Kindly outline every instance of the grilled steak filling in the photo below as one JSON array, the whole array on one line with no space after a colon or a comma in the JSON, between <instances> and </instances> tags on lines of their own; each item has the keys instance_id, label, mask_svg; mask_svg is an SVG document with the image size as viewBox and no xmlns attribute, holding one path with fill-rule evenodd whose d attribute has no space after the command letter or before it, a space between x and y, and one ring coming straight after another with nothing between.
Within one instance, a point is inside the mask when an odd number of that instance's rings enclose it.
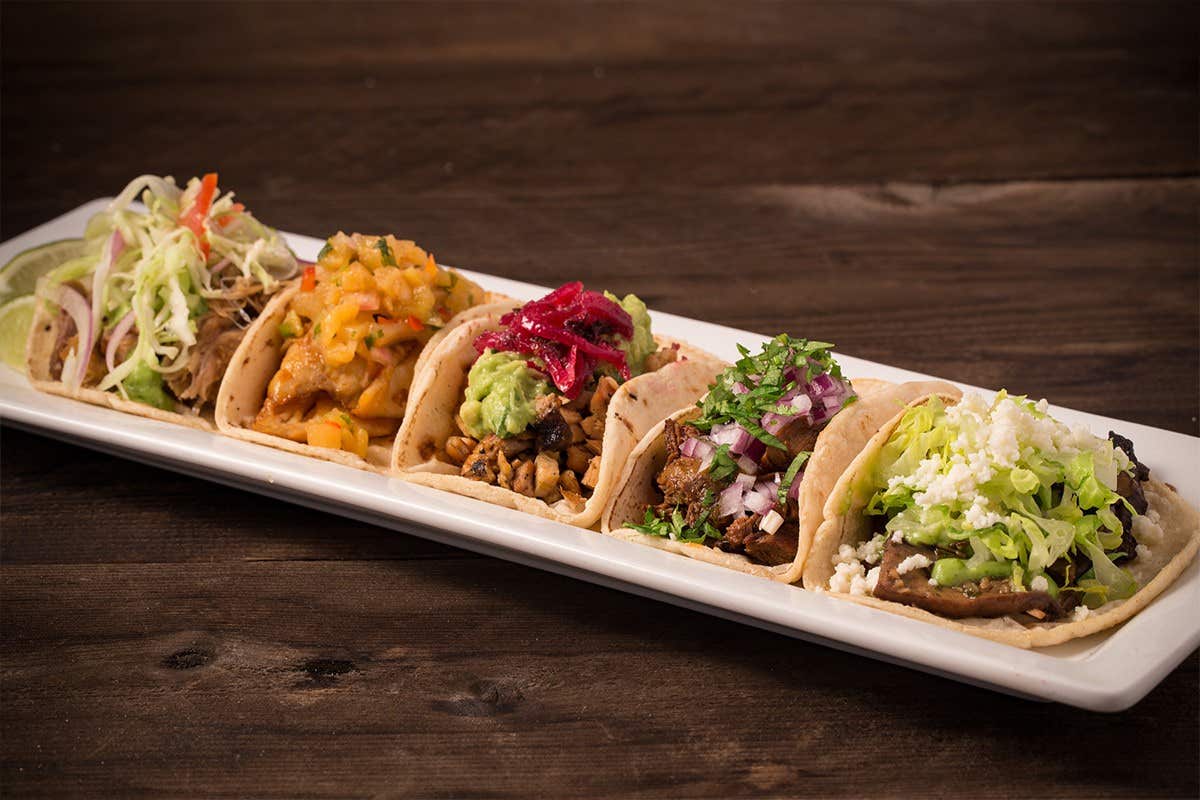
<instances>
[{"instance_id":1,"label":"grilled steak filling","mask_svg":"<svg viewBox=\"0 0 1200 800\"><path fill-rule=\"evenodd\" d=\"M970 553L942 550L895 541L888 537L885 542L878 579L872 594L877 598L916 607L947 618L983 617L988 618L1010 616L1025 625L1058 620L1069 614L1082 600L1082 593L1068 589L1060 590L1056 598L1046 591L1025 590L1015 591L1009 578L984 578L954 586L939 586L930 582L930 567L899 571L901 563L913 556L924 556L931 563L942 557L966 557ZM1140 515L1147 512L1147 504L1142 485L1149 477L1149 470L1135 458L1132 442L1110 431L1109 437L1115 446L1124 451L1134 465L1133 476L1123 473L1119 475L1117 491ZM1090 560L1082 552L1074 552L1052 564L1046 571L1061 587L1071 585L1092 566ZM1132 533L1132 517L1122 503L1114 509L1124 529L1119 551L1125 555L1124 564L1136 558L1138 543ZM877 533L883 532L886 518L876 517Z\"/></svg>"}]
</instances>

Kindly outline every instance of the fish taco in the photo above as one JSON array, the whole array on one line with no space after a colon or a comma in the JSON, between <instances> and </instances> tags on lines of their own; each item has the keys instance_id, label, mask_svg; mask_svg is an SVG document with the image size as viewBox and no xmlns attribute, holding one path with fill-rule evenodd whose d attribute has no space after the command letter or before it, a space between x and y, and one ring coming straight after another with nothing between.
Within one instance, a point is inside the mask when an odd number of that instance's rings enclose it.
<instances>
[{"instance_id":1,"label":"fish taco","mask_svg":"<svg viewBox=\"0 0 1200 800\"><path fill-rule=\"evenodd\" d=\"M885 425L844 474L829 499L803 578L806 588L1019 647L1049 646L1107 629L1130 618L1170 585L1187 566L1200 546L1200 514L1137 459L1132 442L1114 432L1101 439L1082 426L1070 426L1050 417L1045 400L1037 403L1001 392L992 403L973 393L954 404L937 396L911 406Z\"/></svg>"},{"instance_id":2,"label":"fish taco","mask_svg":"<svg viewBox=\"0 0 1200 800\"><path fill-rule=\"evenodd\" d=\"M431 255L412 242L384 236L339 233L327 240L315 264L305 267L300 281L271 301L236 352L230 374L218 398L216 416L221 431L233 437L360 468L386 470L394 437L409 406L410 390L428 352L461 322L483 312L498 299L454 270L439 266Z\"/></svg>"},{"instance_id":3,"label":"fish taco","mask_svg":"<svg viewBox=\"0 0 1200 800\"><path fill-rule=\"evenodd\" d=\"M146 417L211 429L214 405L233 353L270 298L298 271L298 262L278 233L257 221L231 193L220 194L214 172L177 187L172 177L140 176L87 225L83 254L50 271L39 282L37 303L27 345L27 372L35 388ZM145 210L132 206L140 198Z\"/></svg>"},{"instance_id":4,"label":"fish taco","mask_svg":"<svg viewBox=\"0 0 1200 800\"><path fill-rule=\"evenodd\" d=\"M408 480L584 527L595 525L629 451L649 428L679 406L695 400L723 365L717 358L681 342L653 334L646 306L633 294L623 298L586 290L579 282L566 284L543 298L464 322L439 345L413 391L414 410L397 436L393 465Z\"/></svg>"},{"instance_id":5,"label":"fish taco","mask_svg":"<svg viewBox=\"0 0 1200 800\"><path fill-rule=\"evenodd\" d=\"M846 380L828 344L779 335L754 354L741 347L742 358L718 377L700 403L681 409L651 430L633 452L602 519L602 530L614 536L789 584L798 580L826 498L841 473L876 430L910 400L937 390L957 395L955 387L937 381L896 385L872 379Z\"/></svg>"}]
</instances>

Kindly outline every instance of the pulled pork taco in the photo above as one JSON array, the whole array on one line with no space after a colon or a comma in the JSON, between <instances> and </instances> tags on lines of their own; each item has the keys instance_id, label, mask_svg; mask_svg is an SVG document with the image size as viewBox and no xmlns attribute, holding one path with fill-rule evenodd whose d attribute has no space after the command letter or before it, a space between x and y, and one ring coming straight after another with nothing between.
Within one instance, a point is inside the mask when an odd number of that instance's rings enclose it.
<instances>
[{"instance_id":1,"label":"pulled pork taco","mask_svg":"<svg viewBox=\"0 0 1200 800\"><path fill-rule=\"evenodd\" d=\"M602 519L602 530L611 535L790 584L798 581L827 496L842 472L877 429L909 401L932 391L958 392L950 384L931 382L897 385L871 379L845 380L828 344L779 335L754 355L739 346L743 358L720 375L700 403L680 410L650 431L633 452Z\"/></svg>"},{"instance_id":2,"label":"pulled pork taco","mask_svg":"<svg viewBox=\"0 0 1200 800\"><path fill-rule=\"evenodd\" d=\"M328 240L314 265L306 267L300 282L271 301L237 350L229 376L218 398L216 417L221 430L234 437L361 468L386 469L394 436L409 405L410 390L424 354L465 318L487 311L485 304L496 299L456 271L438 266L432 255L412 243L391 237L339 233Z\"/></svg>"},{"instance_id":3,"label":"pulled pork taco","mask_svg":"<svg viewBox=\"0 0 1200 800\"><path fill-rule=\"evenodd\" d=\"M1081 426L1069 426L1049 417L1045 400L1037 403L1001 392L992 403L973 393L954 406L937 396L914 405L886 424L845 473L829 499L804 577L805 587L967 633L1023 647L1048 646L1100 631L1129 619L1166 588L1184 570L1200 546L1200 514L1137 460L1132 442L1112 432L1103 440Z\"/></svg>"},{"instance_id":4,"label":"pulled pork taco","mask_svg":"<svg viewBox=\"0 0 1200 800\"><path fill-rule=\"evenodd\" d=\"M542 299L466 321L440 344L413 389L413 410L397 437L392 466L409 480L583 527L594 525L630 450L651 426L680 405L694 400L723 365L715 357L680 342L653 335L646 307L634 294L622 298L585 290L580 282L566 284Z\"/></svg>"},{"instance_id":5,"label":"pulled pork taco","mask_svg":"<svg viewBox=\"0 0 1200 800\"><path fill-rule=\"evenodd\" d=\"M257 221L230 193L220 194L214 172L178 188L171 177L141 176L130 183L86 228L85 254L49 272L39 283L37 305L27 347L28 374L35 388L153 418L211 429L213 407L232 355L249 327L276 291L297 272L299 264L278 233ZM130 207L140 198L146 211Z\"/></svg>"}]
</instances>

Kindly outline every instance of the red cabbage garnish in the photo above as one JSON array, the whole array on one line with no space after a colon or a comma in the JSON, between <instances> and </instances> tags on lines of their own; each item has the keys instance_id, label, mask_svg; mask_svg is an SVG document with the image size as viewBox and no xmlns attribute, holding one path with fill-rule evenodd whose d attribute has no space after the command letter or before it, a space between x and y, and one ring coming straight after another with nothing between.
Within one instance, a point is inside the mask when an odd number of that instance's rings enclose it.
<instances>
[{"instance_id":1,"label":"red cabbage garnish","mask_svg":"<svg viewBox=\"0 0 1200 800\"><path fill-rule=\"evenodd\" d=\"M475 349L480 353L487 349L520 353L531 356L530 366L547 374L561 393L572 400L579 395L600 363L610 364L625 381L631 374L624 352L605 339L614 336L631 338L634 330L632 318L621 306L597 292L584 290L580 281L565 284L539 300L531 301L500 318L503 329L484 333L475 339Z\"/></svg>"}]
</instances>

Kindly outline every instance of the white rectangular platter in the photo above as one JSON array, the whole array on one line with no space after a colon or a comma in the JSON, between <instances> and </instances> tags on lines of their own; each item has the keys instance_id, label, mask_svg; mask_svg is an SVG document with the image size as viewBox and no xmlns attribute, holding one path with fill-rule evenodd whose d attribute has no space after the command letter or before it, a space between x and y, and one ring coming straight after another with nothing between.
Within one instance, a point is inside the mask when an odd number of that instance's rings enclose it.
<instances>
[{"instance_id":1,"label":"white rectangular platter","mask_svg":"<svg viewBox=\"0 0 1200 800\"><path fill-rule=\"evenodd\" d=\"M1056 647L1025 651L645 547L387 477L239 441L35 392L18 372L0 366L0 421L60 439L221 483L604 585L821 644L1007 693L1100 711L1119 711L1134 705L1200 645L1200 561L1194 562L1169 590L1123 627ZM1200 503L1200 438L1052 406L1059 419L1082 423L1101 436L1113 429L1135 441L1139 457L1194 505ZM730 361L737 357L736 343L755 348L766 339L756 334L666 314L653 313L654 330L689 341ZM0 265L25 248L56 240L80 236L86 221L108 201L99 199L0 245ZM929 377L840 354L839 358L848 376L903 380ZM486 288L526 300L546 293L544 287L463 271ZM300 257L314 261L323 240L288 234L288 241ZM821 330L791 332L821 339Z\"/></svg>"}]
</instances>

